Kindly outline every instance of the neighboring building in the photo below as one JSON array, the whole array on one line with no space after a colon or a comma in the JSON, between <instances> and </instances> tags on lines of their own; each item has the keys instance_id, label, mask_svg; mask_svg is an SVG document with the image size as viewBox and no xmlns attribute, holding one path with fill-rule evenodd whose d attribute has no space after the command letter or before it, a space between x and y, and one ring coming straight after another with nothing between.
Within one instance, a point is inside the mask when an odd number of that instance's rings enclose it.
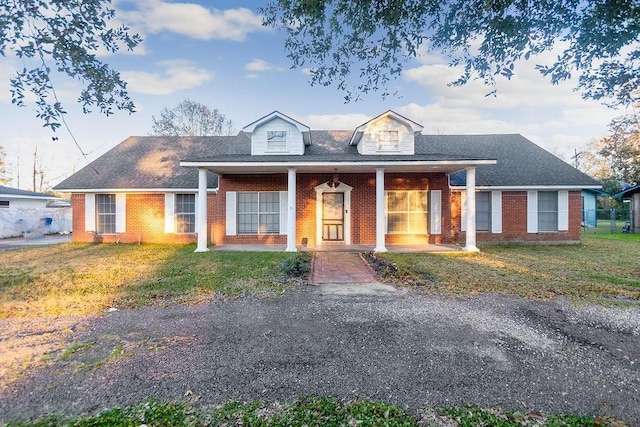
<instances>
[{"instance_id":1,"label":"neighboring building","mask_svg":"<svg viewBox=\"0 0 640 427\"><path fill-rule=\"evenodd\" d=\"M50 233L67 233L71 231L71 209L67 207L50 207L55 203L60 204L63 200L52 195L34 192L2 186L0 186L0 238L25 236L32 237Z\"/></svg>"},{"instance_id":2,"label":"neighboring building","mask_svg":"<svg viewBox=\"0 0 640 427\"><path fill-rule=\"evenodd\" d=\"M606 195L606 193L600 190L592 189L586 189L582 191L582 227L597 227L597 197Z\"/></svg>"},{"instance_id":3,"label":"neighboring building","mask_svg":"<svg viewBox=\"0 0 640 427\"><path fill-rule=\"evenodd\" d=\"M624 200L630 200L630 206L631 230L635 233L640 233L640 184L631 187L616 194L615 197L617 198L621 198Z\"/></svg>"},{"instance_id":4,"label":"neighboring building","mask_svg":"<svg viewBox=\"0 0 640 427\"><path fill-rule=\"evenodd\" d=\"M579 242L582 218L581 190L601 188L597 182L520 135L423 135L421 125L390 110L352 130L312 131L309 127L276 111L246 126L238 135L221 137L131 137L54 188L59 191L71 192L74 217L73 241L168 242L198 241L197 251L207 251L207 244L279 244L294 252L302 245L311 248L323 245L370 245L372 250L385 251L388 245L463 243L466 250L475 251L477 241Z\"/></svg>"}]
</instances>

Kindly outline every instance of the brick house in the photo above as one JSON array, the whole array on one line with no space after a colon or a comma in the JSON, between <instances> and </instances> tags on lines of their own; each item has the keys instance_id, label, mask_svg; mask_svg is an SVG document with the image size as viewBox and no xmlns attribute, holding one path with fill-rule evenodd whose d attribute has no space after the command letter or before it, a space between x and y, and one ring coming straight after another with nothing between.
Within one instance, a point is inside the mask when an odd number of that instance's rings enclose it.
<instances>
[{"instance_id":1,"label":"brick house","mask_svg":"<svg viewBox=\"0 0 640 427\"><path fill-rule=\"evenodd\" d=\"M601 184L519 135L423 135L421 125L390 110L352 130L315 131L295 120L276 111L246 126L238 135L215 137L131 137L55 187L57 191L71 192L74 217L73 242L197 242L197 251L206 251L209 245L254 244L278 244L288 251L330 245L370 245L374 251L386 251L388 245L462 243L467 251L477 251L476 241L579 242L582 213L581 190L599 188Z\"/></svg>"}]
</instances>

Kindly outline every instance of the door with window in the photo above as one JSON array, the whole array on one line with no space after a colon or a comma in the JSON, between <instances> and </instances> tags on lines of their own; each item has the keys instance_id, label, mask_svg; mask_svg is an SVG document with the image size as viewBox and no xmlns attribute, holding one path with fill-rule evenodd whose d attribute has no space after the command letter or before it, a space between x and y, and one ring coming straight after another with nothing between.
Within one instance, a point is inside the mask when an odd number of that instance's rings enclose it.
<instances>
[{"instance_id":1,"label":"door with window","mask_svg":"<svg viewBox=\"0 0 640 427\"><path fill-rule=\"evenodd\" d=\"M344 193L325 193L322 194L322 237L324 242L344 242Z\"/></svg>"}]
</instances>

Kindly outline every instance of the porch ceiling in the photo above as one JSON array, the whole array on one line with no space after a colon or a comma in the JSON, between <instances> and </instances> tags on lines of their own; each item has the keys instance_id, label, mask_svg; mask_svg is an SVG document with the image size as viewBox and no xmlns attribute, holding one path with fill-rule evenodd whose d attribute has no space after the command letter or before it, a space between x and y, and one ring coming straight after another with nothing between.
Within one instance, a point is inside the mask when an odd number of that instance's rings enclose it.
<instances>
[{"instance_id":1,"label":"porch ceiling","mask_svg":"<svg viewBox=\"0 0 640 427\"><path fill-rule=\"evenodd\" d=\"M272 174L287 173L288 168L295 168L297 173L332 173L337 170L337 173L375 173L377 168L384 168L386 173L452 173L470 167L495 164L496 160L454 160L452 161L396 161L364 162L342 162L338 161L332 162L180 162L181 166L187 167L204 168L211 172L219 175L232 174Z\"/></svg>"}]
</instances>

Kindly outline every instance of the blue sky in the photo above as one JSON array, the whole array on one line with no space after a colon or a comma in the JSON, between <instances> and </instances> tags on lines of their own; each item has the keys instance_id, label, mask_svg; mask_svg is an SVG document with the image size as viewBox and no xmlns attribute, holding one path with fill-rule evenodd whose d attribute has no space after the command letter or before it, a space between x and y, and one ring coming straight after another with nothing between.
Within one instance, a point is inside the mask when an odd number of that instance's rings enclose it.
<instances>
[{"instance_id":1,"label":"blue sky","mask_svg":"<svg viewBox=\"0 0 640 427\"><path fill-rule=\"evenodd\" d=\"M67 123L89 160L93 160L131 135L147 135L151 128L152 116L158 116L164 107L170 108L187 98L221 109L239 129L276 109L316 129L352 129L378 114L391 109L423 125L426 134L520 133L544 148L565 158L585 147L591 138L602 135L612 117L622 114L593 101L584 101L572 89L575 81L553 86L538 74L534 66L555 57L555 52L517 64L515 77L510 81L498 81L498 97L484 97L489 90L477 81L456 89L446 85L457 77L456 70L446 67L446 59L425 52L420 58L407 64L403 76L392 85L400 95L384 100L376 93L366 95L363 101L344 104L344 95L334 87L310 86L304 69L292 69L284 51L284 34L261 26L261 19L256 10L262 1L219 1L113 0L117 21L127 25L146 40L132 53L125 52L101 57L128 80L130 94L138 110L133 116L120 112L107 118L97 113L85 116L75 102L79 85L71 80L57 76L54 81L58 94L68 111ZM12 187L32 189L33 152L37 148L46 185L52 186L87 164L68 132L61 128L54 134L37 120L32 106L17 108L10 103L9 78L22 63L10 56L0 58L0 144L4 149Z\"/></svg>"}]
</instances>

